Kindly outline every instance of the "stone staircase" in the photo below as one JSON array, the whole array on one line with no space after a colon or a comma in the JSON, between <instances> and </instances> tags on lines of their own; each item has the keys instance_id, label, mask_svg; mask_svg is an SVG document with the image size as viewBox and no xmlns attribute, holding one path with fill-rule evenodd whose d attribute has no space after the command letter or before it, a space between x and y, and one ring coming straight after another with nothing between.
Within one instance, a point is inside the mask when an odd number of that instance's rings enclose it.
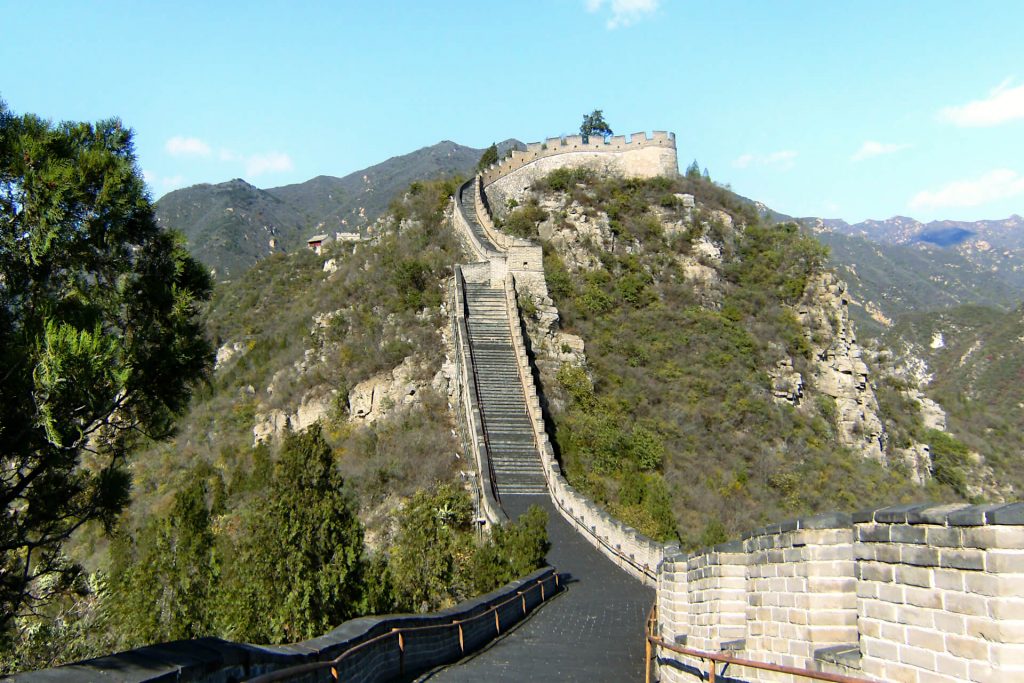
<instances>
[{"instance_id":1,"label":"stone staircase","mask_svg":"<svg viewBox=\"0 0 1024 683\"><path fill-rule=\"evenodd\" d=\"M481 224L476 213L475 204L476 194L478 190L478 186L476 182L471 182L462 186L458 193L460 209L470 228L483 245L492 250L498 250L498 248L490 239Z\"/></svg>"},{"instance_id":2,"label":"stone staircase","mask_svg":"<svg viewBox=\"0 0 1024 683\"><path fill-rule=\"evenodd\" d=\"M490 287L485 284L466 283L467 325L480 406L494 480L499 497L515 495L547 495L547 487L527 410L511 339L504 290Z\"/></svg>"}]
</instances>

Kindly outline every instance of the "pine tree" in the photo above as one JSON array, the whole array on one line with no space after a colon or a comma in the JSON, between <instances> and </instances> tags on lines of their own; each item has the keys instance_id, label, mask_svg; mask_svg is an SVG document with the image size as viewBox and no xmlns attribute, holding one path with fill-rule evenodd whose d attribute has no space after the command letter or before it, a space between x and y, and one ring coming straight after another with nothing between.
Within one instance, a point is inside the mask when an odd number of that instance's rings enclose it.
<instances>
[{"instance_id":1,"label":"pine tree","mask_svg":"<svg viewBox=\"0 0 1024 683\"><path fill-rule=\"evenodd\" d=\"M115 119L95 123L52 123L32 115L14 116L0 100L0 366L4 370L0 404L0 560L0 644L13 618L38 611L75 581L79 568L61 553L61 543L90 519L110 526L128 501L127 453L140 435L160 439L168 434L172 420L187 404L194 381L209 367L212 355L198 316L197 304L210 296L211 282L204 268L187 254L183 238L159 229L135 158L131 131Z\"/></svg>"},{"instance_id":2,"label":"pine tree","mask_svg":"<svg viewBox=\"0 0 1024 683\"><path fill-rule=\"evenodd\" d=\"M594 110L592 113L583 115L583 121L580 127L580 132L584 140L588 140L591 135L597 135L603 137L613 135L613 131L604 119L602 110Z\"/></svg>"},{"instance_id":3,"label":"pine tree","mask_svg":"<svg viewBox=\"0 0 1024 683\"><path fill-rule=\"evenodd\" d=\"M303 432L286 435L269 489L258 498L244 522L245 527L219 601L218 618L222 634L236 639L268 643L292 642L317 636L364 610L363 579L363 530L356 514L356 507L335 464L330 446L326 442L318 424Z\"/></svg>"},{"instance_id":4,"label":"pine tree","mask_svg":"<svg viewBox=\"0 0 1024 683\"><path fill-rule=\"evenodd\" d=\"M484 170L494 164L498 162L498 152L496 144L492 143L483 153L477 165L477 170L480 171Z\"/></svg>"}]
</instances>

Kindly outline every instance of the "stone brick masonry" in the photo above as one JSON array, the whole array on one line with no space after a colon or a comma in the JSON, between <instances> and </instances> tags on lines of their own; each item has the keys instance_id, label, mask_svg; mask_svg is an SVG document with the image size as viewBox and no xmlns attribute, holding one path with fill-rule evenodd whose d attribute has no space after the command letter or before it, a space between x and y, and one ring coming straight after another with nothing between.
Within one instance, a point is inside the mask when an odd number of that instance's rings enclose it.
<instances>
[{"instance_id":1,"label":"stone brick masonry","mask_svg":"<svg viewBox=\"0 0 1024 683\"><path fill-rule=\"evenodd\" d=\"M695 553L671 556L660 566L658 593L659 634L662 639L706 652L728 650L741 658L853 675L873 680L907 683L938 683L1024 680L1024 502L1006 505L899 506L849 515L831 514L771 526L747 534L744 539ZM658 656L662 681L691 680L696 661L665 651ZM791 680L778 674L732 667L728 675L741 680Z\"/></svg>"}]
</instances>

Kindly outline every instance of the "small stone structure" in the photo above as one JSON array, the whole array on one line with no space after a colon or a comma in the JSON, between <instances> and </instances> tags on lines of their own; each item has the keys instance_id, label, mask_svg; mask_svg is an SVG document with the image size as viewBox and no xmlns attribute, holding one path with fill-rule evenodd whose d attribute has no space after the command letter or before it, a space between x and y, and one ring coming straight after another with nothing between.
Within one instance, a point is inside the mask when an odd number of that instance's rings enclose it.
<instances>
[{"instance_id":1,"label":"small stone structure","mask_svg":"<svg viewBox=\"0 0 1024 683\"><path fill-rule=\"evenodd\" d=\"M668 556L658 571L658 636L665 641L708 652L728 651L740 658L845 674L874 680L913 683L1022 680L1024 671L1024 503L1005 505L899 506L849 515L831 514L770 526L747 534L743 539L694 553ZM698 661L663 650L659 652L660 681L692 681ZM730 667L728 676L741 680L790 680L768 672Z\"/></svg>"},{"instance_id":2,"label":"small stone structure","mask_svg":"<svg viewBox=\"0 0 1024 683\"><path fill-rule=\"evenodd\" d=\"M319 256L322 253L323 245L331 240L331 236L327 234L319 234L313 236L307 240L307 247Z\"/></svg>"}]
</instances>

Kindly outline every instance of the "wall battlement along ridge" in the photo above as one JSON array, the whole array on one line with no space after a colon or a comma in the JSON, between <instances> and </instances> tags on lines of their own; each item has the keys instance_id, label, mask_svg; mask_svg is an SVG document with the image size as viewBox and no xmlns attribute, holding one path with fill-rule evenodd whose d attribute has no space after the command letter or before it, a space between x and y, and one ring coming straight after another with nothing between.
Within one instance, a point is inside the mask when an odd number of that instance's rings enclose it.
<instances>
[{"instance_id":1,"label":"wall battlement along ridge","mask_svg":"<svg viewBox=\"0 0 1024 683\"><path fill-rule=\"evenodd\" d=\"M519 281L523 274L510 273L505 285L506 301L521 384L526 398L527 410L541 458L549 493L560 514L590 543L622 569L647 585L656 586L658 568L667 554L678 551L678 545L662 545L617 520L571 486L562 474L546 431L539 395L533 379L532 367L526 350L517 298Z\"/></svg>"},{"instance_id":2,"label":"wall battlement along ridge","mask_svg":"<svg viewBox=\"0 0 1024 683\"><path fill-rule=\"evenodd\" d=\"M630 154L646 148L662 148L671 151L672 161L676 160L676 142L674 133L663 131L654 131L649 137L643 131L627 136L612 136L606 139L600 136L590 136L586 142L581 135L549 138L543 142L528 143L525 151L513 150L510 156L482 170L482 185L487 186L499 179L527 165L542 159L561 155L586 153L593 154ZM672 169L677 171L677 165Z\"/></svg>"},{"instance_id":3,"label":"wall battlement along ridge","mask_svg":"<svg viewBox=\"0 0 1024 683\"><path fill-rule=\"evenodd\" d=\"M467 456L472 457L477 469L476 486L479 492L479 511L488 524L501 524L508 520L496 497L492 469L483 428L483 419L473 365L472 349L466 319L465 284L462 267L455 266L452 303L456 370L456 401L460 426L464 434L464 446ZM485 266L489 277L490 264L472 264Z\"/></svg>"}]
</instances>

